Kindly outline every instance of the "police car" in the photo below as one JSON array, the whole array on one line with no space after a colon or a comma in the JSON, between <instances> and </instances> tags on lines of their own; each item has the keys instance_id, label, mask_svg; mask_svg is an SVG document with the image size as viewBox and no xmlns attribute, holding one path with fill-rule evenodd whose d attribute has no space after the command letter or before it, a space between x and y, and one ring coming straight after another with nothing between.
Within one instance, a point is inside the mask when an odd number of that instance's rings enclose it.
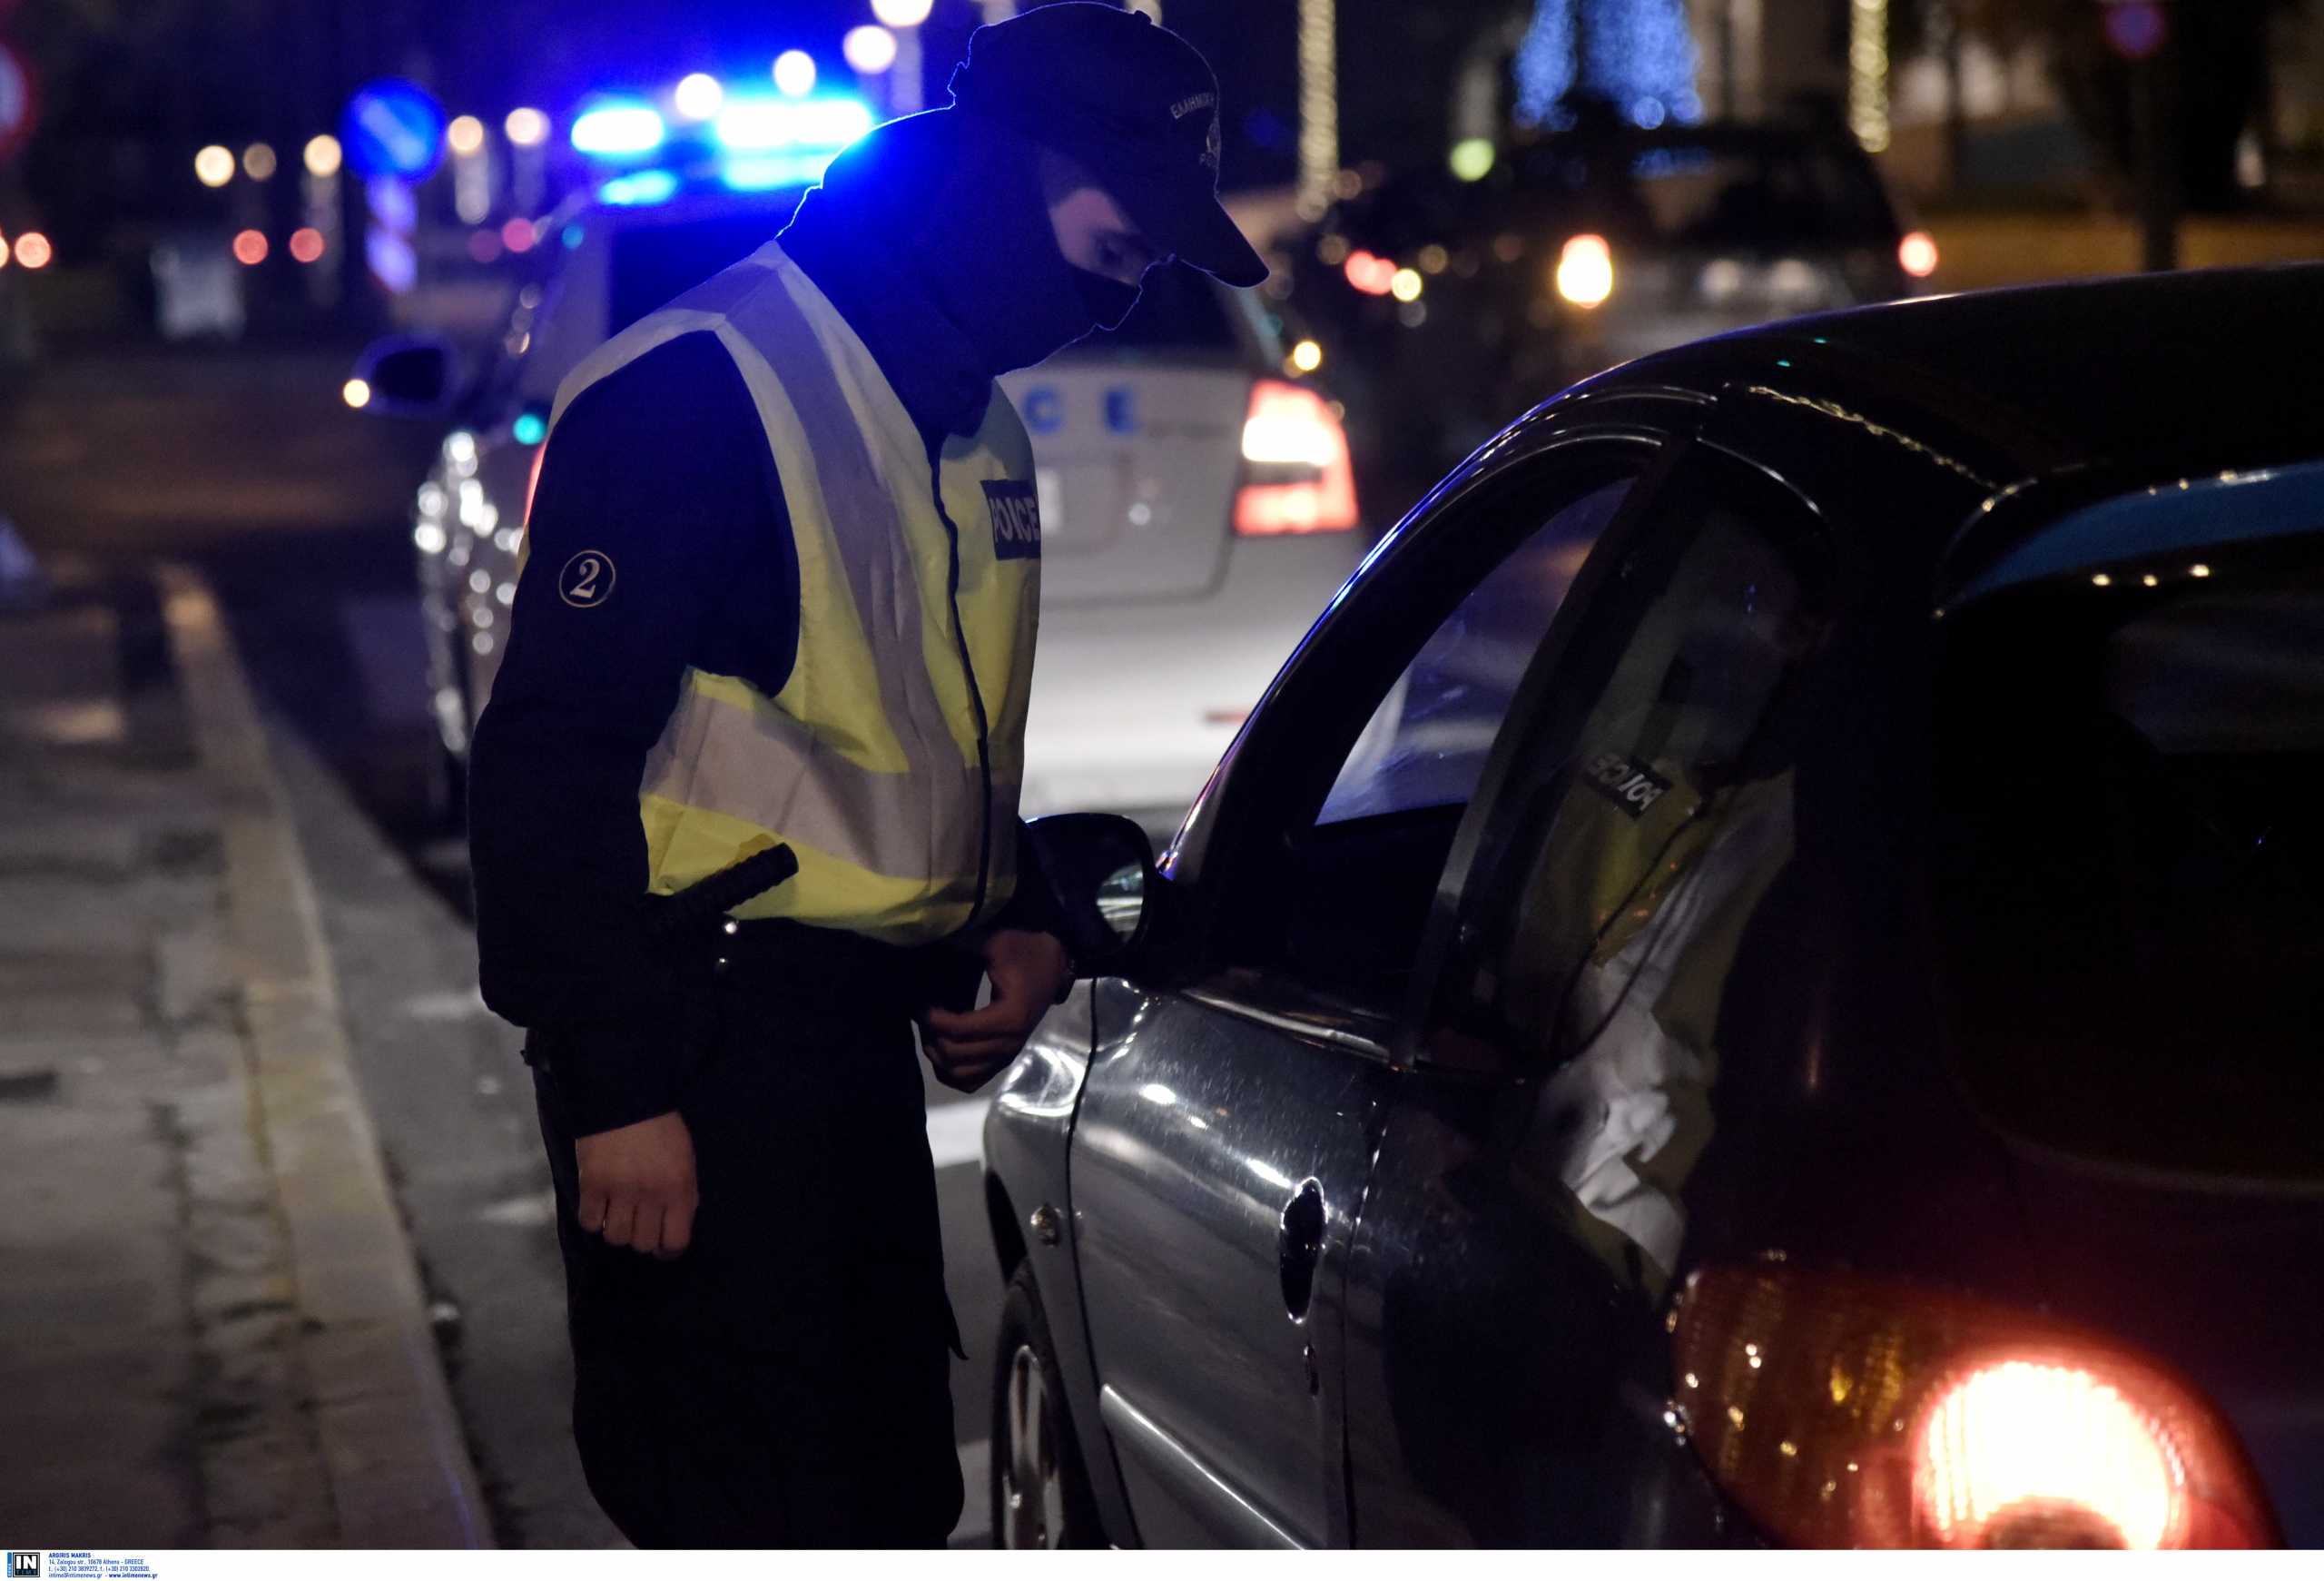
<instances>
[{"instance_id":1,"label":"police car","mask_svg":"<svg viewBox=\"0 0 2324 1581\"><path fill-rule=\"evenodd\" d=\"M1347 443L1336 408L1300 373L1263 302L1175 265L1149 275L1140 304L1126 322L1001 381L1029 430L1036 458L1044 591L1021 803L1028 816L1067 808L1118 810L1165 829L1185 813L1265 685L1364 550ZM429 689L447 766L447 804L456 808L472 724L488 698L515 594L522 528L557 386L603 341L770 240L787 222L814 169L793 156L630 169L566 203L545 220L491 364L457 400L458 419L417 498L412 527L430 648ZM374 345L358 369L350 398L389 412L440 411L457 354L440 340L404 337Z\"/></svg>"}]
</instances>

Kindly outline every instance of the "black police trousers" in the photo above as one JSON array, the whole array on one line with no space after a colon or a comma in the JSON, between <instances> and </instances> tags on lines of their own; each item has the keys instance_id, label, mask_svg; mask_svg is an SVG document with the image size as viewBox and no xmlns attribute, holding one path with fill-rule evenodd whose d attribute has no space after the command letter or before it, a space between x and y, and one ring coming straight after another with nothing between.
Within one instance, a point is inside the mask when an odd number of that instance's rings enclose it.
<instances>
[{"instance_id":1,"label":"black police trousers","mask_svg":"<svg viewBox=\"0 0 2324 1581\"><path fill-rule=\"evenodd\" d=\"M768 923L700 946L728 959L711 980L714 1027L695 1033L678 1104L695 1152L700 1204L688 1250L668 1261L615 1246L578 1227L575 1142L563 1113L554 1061L533 1060L538 1116L554 1180L575 1373L574 1432L590 1491L614 1523L638 1547L942 1546L963 1507L948 1381L960 1337L944 1289L940 1220L911 1015L921 1000L879 974L878 948L840 956L793 949L803 930Z\"/></svg>"}]
</instances>

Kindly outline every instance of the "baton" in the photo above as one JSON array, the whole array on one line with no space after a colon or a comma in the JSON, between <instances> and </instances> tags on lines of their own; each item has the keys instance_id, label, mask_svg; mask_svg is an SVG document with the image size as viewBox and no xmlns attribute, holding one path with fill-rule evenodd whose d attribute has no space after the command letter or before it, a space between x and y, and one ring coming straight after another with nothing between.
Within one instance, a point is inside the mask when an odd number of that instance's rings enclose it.
<instances>
[{"instance_id":1,"label":"baton","mask_svg":"<svg viewBox=\"0 0 2324 1581\"><path fill-rule=\"evenodd\" d=\"M787 845L775 845L663 898L645 917L645 927L650 936L659 940L687 927L703 924L789 880L799 870L795 855Z\"/></svg>"}]
</instances>

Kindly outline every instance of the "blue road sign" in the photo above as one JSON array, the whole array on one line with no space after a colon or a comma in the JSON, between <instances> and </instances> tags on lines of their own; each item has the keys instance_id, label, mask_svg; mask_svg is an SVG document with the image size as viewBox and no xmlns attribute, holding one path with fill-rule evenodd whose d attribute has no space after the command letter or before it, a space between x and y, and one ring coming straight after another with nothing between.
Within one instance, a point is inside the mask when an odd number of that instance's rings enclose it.
<instances>
[{"instance_id":1,"label":"blue road sign","mask_svg":"<svg viewBox=\"0 0 2324 1581\"><path fill-rule=\"evenodd\" d=\"M432 173L443 155L447 118L441 105L421 87L401 79L381 79L366 84L351 96L343 117L342 139L347 164L360 177L395 176L417 182Z\"/></svg>"}]
</instances>

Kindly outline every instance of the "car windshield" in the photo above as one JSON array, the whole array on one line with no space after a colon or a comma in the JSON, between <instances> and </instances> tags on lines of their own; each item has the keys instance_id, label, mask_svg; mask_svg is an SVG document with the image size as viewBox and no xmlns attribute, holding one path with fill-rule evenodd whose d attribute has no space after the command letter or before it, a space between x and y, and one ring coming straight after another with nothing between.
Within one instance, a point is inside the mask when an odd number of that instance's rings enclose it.
<instances>
[{"instance_id":1,"label":"car windshield","mask_svg":"<svg viewBox=\"0 0 2324 1581\"><path fill-rule=\"evenodd\" d=\"M2173 1171L2265 1180L2324 1180L2324 841L2315 810L2324 804L2324 535L2178 552L2152 565L2070 569L1997 593L1951 617L1938 726L1938 909L1945 936L1951 1052L1973 1094L2003 1128L2076 1154Z\"/></svg>"},{"instance_id":2,"label":"car windshield","mask_svg":"<svg viewBox=\"0 0 2324 1581\"><path fill-rule=\"evenodd\" d=\"M1344 206L1332 225L1364 245L1395 252L1502 233L1596 232L1619 243L1687 251L1743 251L1873 245L1894 239L1895 222L1871 167L1850 151L1799 133L1704 131L1554 136L1511 152L1480 182L1465 184L1434 173L1391 182L1374 194Z\"/></svg>"}]
</instances>

